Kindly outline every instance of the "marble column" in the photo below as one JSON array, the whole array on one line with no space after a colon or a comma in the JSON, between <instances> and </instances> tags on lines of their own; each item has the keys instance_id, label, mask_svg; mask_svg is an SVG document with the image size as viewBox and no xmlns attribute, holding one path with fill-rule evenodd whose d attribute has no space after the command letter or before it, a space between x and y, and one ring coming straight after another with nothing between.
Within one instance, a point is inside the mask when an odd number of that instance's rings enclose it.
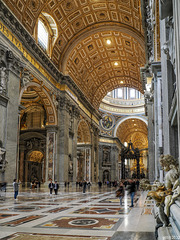
<instances>
[{"instance_id":1,"label":"marble column","mask_svg":"<svg viewBox=\"0 0 180 240\"><path fill-rule=\"evenodd\" d=\"M160 172L161 168L159 160L162 149L163 137L162 130L162 111L163 113L162 106L162 88L161 69L161 63L159 62L155 62L157 63L152 63L152 72L154 75L154 80L153 78L154 84L154 132L154 139L155 143L154 148L155 152L154 156L155 156L154 162L155 160L155 179L158 179L159 181L160 176Z\"/></svg>"},{"instance_id":2,"label":"marble column","mask_svg":"<svg viewBox=\"0 0 180 240\"><path fill-rule=\"evenodd\" d=\"M111 181L118 180L117 177L118 176L117 173L118 167L117 169L118 158L118 154L117 156L118 151L117 147L112 145L111 148L111 154L110 152L111 156L110 155L111 163Z\"/></svg>"},{"instance_id":3,"label":"marble column","mask_svg":"<svg viewBox=\"0 0 180 240\"><path fill-rule=\"evenodd\" d=\"M73 162L73 182L75 183L77 180L77 141L78 127L78 123L80 115L80 113L79 109L75 106L74 105L73 110L74 123L73 130L74 134L73 139L72 154Z\"/></svg>"},{"instance_id":4,"label":"marble column","mask_svg":"<svg viewBox=\"0 0 180 240\"><path fill-rule=\"evenodd\" d=\"M7 167L5 171L5 181L9 182L9 183L13 181L13 178L18 178L19 157L18 146L19 148L18 142L19 124L18 120L19 120L19 97L20 75L20 71L22 66L20 60L15 57L11 51L6 51L6 72L7 76L6 81L6 93L8 98L7 111L5 119L7 119L5 132L6 135L5 138L4 146L6 150L6 153Z\"/></svg>"},{"instance_id":5,"label":"marble column","mask_svg":"<svg viewBox=\"0 0 180 240\"><path fill-rule=\"evenodd\" d=\"M58 168L58 179L61 185L62 183L63 185L64 181L68 181L68 170L69 164L68 166L69 158L69 129L70 109L71 105L70 104L70 100L64 95L59 98L58 113L58 125L57 142L57 146L58 150L57 154Z\"/></svg>"},{"instance_id":6,"label":"marble column","mask_svg":"<svg viewBox=\"0 0 180 240\"><path fill-rule=\"evenodd\" d=\"M99 159L98 163L99 175L98 174L99 178L98 181L103 181L103 171L102 167L103 153L103 145L99 144L99 152L98 150L99 154Z\"/></svg>"},{"instance_id":7,"label":"marble column","mask_svg":"<svg viewBox=\"0 0 180 240\"><path fill-rule=\"evenodd\" d=\"M25 146L24 144L26 143L21 143L19 149L19 153L20 151L19 156L19 180L22 182L24 182L24 176L25 172L24 169L25 171L24 164L25 164L24 161L24 156Z\"/></svg>"},{"instance_id":8,"label":"marble column","mask_svg":"<svg viewBox=\"0 0 180 240\"><path fill-rule=\"evenodd\" d=\"M96 176L99 176L98 171L98 166L97 168L98 162L98 150L97 152L98 140L99 132L98 128L94 125L92 123L91 128L91 146L92 144L91 151L91 182L98 182L98 177Z\"/></svg>"},{"instance_id":9,"label":"marble column","mask_svg":"<svg viewBox=\"0 0 180 240\"><path fill-rule=\"evenodd\" d=\"M7 166L6 156L6 152L7 132L7 114L8 116L7 109L9 99L7 93L7 82L8 80L7 69L5 66L7 65L6 60L6 56L7 48L2 45L0 45L0 57L1 61L0 66L0 124L1 122L0 127L0 181L5 181L5 169Z\"/></svg>"},{"instance_id":10,"label":"marble column","mask_svg":"<svg viewBox=\"0 0 180 240\"><path fill-rule=\"evenodd\" d=\"M148 100L147 104L148 120L148 157L147 161L148 171L148 177L151 183L152 182L155 180L155 162L154 157L155 159L154 152L154 127L153 122L154 124L153 113L153 102L149 100Z\"/></svg>"},{"instance_id":11,"label":"marble column","mask_svg":"<svg viewBox=\"0 0 180 240\"><path fill-rule=\"evenodd\" d=\"M176 77L177 95L177 122L178 126L177 130L178 134L178 156L180 156L180 120L180 44L179 46L180 40L180 27L179 29L180 23L180 16L179 12L180 6L180 1L178 0L173 0L173 7L174 23L175 41L175 50L176 60L175 64L176 68ZM179 170L180 168L180 157L179 158Z\"/></svg>"}]
</instances>

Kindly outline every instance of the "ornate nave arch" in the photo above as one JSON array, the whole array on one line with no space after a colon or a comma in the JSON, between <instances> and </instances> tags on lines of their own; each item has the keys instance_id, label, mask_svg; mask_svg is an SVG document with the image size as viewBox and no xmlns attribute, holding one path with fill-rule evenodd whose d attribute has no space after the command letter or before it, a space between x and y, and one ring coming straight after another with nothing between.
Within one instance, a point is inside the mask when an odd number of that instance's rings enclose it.
<instances>
[{"instance_id":1,"label":"ornate nave arch","mask_svg":"<svg viewBox=\"0 0 180 240\"><path fill-rule=\"evenodd\" d=\"M21 90L19 98L19 104L20 104L22 97L24 91L28 89L29 86L35 90L42 100L46 111L47 117L48 115L47 121L48 125L53 125L57 126L57 116L56 109L53 102L46 89L41 85L35 82L28 82Z\"/></svg>"},{"instance_id":2,"label":"ornate nave arch","mask_svg":"<svg viewBox=\"0 0 180 240\"><path fill-rule=\"evenodd\" d=\"M45 150L43 150L44 154L44 158L42 170L42 175L43 181L48 181L49 179L53 179L54 181L55 175L55 165L57 150L57 115L55 106L48 92L43 85L40 84L36 82L31 81L26 84L25 85L21 90L19 98L19 104L21 104L21 102L23 97L23 93L27 91L29 87L31 91L33 90L38 95L41 100L45 110L46 118L46 122L44 126L38 130L35 131L40 131L45 138L45 143L43 139L43 143L40 138L35 136L37 132L35 133L34 133L32 128L31 134L31 138L27 141L21 141L21 135L20 138L20 147L19 145L20 153L20 164L19 169L20 171L23 165L24 167L23 161L27 161L27 157L26 152L32 150L35 145L37 145L37 147L36 151L37 151L41 152L41 148L44 146ZM19 105L22 106L21 115L27 110L23 108L23 105ZM31 180L26 177L25 181ZM25 129L25 131L21 131L21 134L26 131ZM19 174L21 174L20 172L19 170ZM26 171L26 169L23 170ZM39 165L41 164L40 162ZM31 163L30 166L32 165Z\"/></svg>"},{"instance_id":3,"label":"ornate nave arch","mask_svg":"<svg viewBox=\"0 0 180 240\"><path fill-rule=\"evenodd\" d=\"M137 116L131 115L133 116L127 116L129 117L125 116L127 117L122 117L117 123L114 130L114 137L117 137L117 131L120 125L125 121L131 119L138 119L142 121L147 125L148 125L148 122L146 118L145 117Z\"/></svg>"}]
</instances>

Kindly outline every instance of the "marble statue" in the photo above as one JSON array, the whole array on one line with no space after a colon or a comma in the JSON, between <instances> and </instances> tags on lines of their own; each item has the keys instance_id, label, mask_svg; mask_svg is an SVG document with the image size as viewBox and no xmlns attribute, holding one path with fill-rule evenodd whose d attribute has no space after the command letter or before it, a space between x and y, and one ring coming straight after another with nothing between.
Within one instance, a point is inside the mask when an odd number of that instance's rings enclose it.
<instances>
[{"instance_id":1,"label":"marble statue","mask_svg":"<svg viewBox=\"0 0 180 240\"><path fill-rule=\"evenodd\" d=\"M2 94L6 93L7 87L7 77L6 68L5 67L1 67L0 70L0 93L4 93Z\"/></svg>"},{"instance_id":2,"label":"marble statue","mask_svg":"<svg viewBox=\"0 0 180 240\"><path fill-rule=\"evenodd\" d=\"M176 160L173 156L169 155L161 155L160 159L160 163L164 171L166 172L164 184L163 186L159 186L155 191L151 191L148 193L148 197L153 198L156 202L156 204L158 208L158 212L159 218L163 224L163 226L168 226L169 224L169 218L168 220L170 210L170 206L174 203L178 196L180 196L180 184L179 177L180 175L178 169L178 164Z\"/></svg>"}]
</instances>

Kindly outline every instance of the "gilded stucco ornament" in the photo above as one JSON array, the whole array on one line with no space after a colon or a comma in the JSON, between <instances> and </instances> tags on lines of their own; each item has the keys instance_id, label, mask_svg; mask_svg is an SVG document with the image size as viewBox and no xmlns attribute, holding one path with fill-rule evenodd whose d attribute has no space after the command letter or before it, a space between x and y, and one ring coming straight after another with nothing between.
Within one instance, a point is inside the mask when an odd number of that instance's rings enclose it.
<instances>
[{"instance_id":1,"label":"gilded stucco ornament","mask_svg":"<svg viewBox=\"0 0 180 240\"><path fill-rule=\"evenodd\" d=\"M34 79L33 78L31 74L28 70L23 70L21 78L21 86L24 87L30 82Z\"/></svg>"}]
</instances>

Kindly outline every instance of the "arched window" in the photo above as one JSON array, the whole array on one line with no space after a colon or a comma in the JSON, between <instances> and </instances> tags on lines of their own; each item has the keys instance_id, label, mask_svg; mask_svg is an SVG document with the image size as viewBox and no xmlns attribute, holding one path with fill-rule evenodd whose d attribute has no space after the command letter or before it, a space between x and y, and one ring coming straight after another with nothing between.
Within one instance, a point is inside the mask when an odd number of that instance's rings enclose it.
<instances>
[{"instance_id":1,"label":"arched window","mask_svg":"<svg viewBox=\"0 0 180 240\"><path fill-rule=\"evenodd\" d=\"M137 97L135 95L135 89L130 89L130 99Z\"/></svg>"},{"instance_id":2,"label":"arched window","mask_svg":"<svg viewBox=\"0 0 180 240\"><path fill-rule=\"evenodd\" d=\"M122 88L118 88L117 91L117 98L123 98L123 89Z\"/></svg>"},{"instance_id":3,"label":"arched window","mask_svg":"<svg viewBox=\"0 0 180 240\"><path fill-rule=\"evenodd\" d=\"M115 89L110 92L107 93L107 96L114 98L124 99L125 100L140 99L144 98L144 95L142 94L137 90L133 88L123 87Z\"/></svg>"},{"instance_id":4,"label":"arched window","mask_svg":"<svg viewBox=\"0 0 180 240\"><path fill-rule=\"evenodd\" d=\"M57 38L58 33L57 26L55 21L49 14L45 13L41 13L41 14L39 17L35 28L34 35L37 42L46 53L51 57L53 46Z\"/></svg>"},{"instance_id":5,"label":"arched window","mask_svg":"<svg viewBox=\"0 0 180 240\"><path fill-rule=\"evenodd\" d=\"M44 23L39 19L38 22L38 32L37 34L38 38L38 42L41 46L43 49L47 51L48 49L49 34L47 28L46 28Z\"/></svg>"}]
</instances>

